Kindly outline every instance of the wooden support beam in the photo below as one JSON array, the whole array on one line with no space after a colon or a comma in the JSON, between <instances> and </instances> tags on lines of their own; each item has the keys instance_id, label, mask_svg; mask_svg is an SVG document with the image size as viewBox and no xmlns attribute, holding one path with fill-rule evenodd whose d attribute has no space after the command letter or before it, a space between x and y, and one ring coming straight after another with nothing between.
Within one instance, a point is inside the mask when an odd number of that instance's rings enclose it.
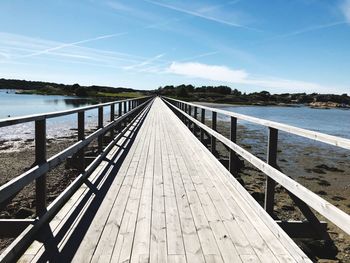
<instances>
[{"instance_id":1,"label":"wooden support beam","mask_svg":"<svg viewBox=\"0 0 350 263\"><path fill-rule=\"evenodd\" d=\"M122 104L120 101L118 104L118 117L122 116Z\"/></svg>"},{"instance_id":2,"label":"wooden support beam","mask_svg":"<svg viewBox=\"0 0 350 263\"><path fill-rule=\"evenodd\" d=\"M28 226L35 223L35 219L0 219L0 238L14 238L21 234Z\"/></svg>"},{"instance_id":3,"label":"wooden support beam","mask_svg":"<svg viewBox=\"0 0 350 263\"><path fill-rule=\"evenodd\" d=\"M81 141L85 139L85 112L83 111L78 113L78 141ZM85 167L85 160L84 158L85 152L84 148L83 148L79 150L77 154L78 162L78 167L79 171L84 171Z\"/></svg>"},{"instance_id":4,"label":"wooden support beam","mask_svg":"<svg viewBox=\"0 0 350 263\"><path fill-rule=\"evenodd\" d=\"M191 117L192 115L191 116L192 111L192 107L190 106L188 106L188 113ZM190 120L186 120L188 121L187 125L190 130L191 128L191 121Z\"/></svg>"},{"instance_id":5,"label":"wooden support beam","mask_svg":"<svg viewBox=\"0 0 350 263\"><path fill-rule=\"evenodd\" d=\"M307 238L318 239L323 239L323 236L319 234L321 233L320 232L316 232L315 233L313 224L307 221L283 221L277 220L276 223L292 238ZM327 223L323 221L322 220L319 224L322 233L323 232L327 232Z\"/></svg>"},{"instance_id":6,"label":"wooden support beam","mask_svg":"<svg viewBox=\"0 0 350 263\"><path fill-rule=\"evenodd\" d=\"M201 109L201 123L205 124L205 109ZM203 144L204 141L204 131L201 127L200 132L200 139Z\"/></svg>"},{"instance_id":7,"label":"wooden support beam","mask_svg":"<svg viewBox=\"0 0 350 263\"><path fill-rule=\"evenodd\" d=\"M35 121L35 161L36 165L40 165L46 163L46 126L46 119L42 119L44 120L39 120ZM46 173L36 179L36 215L41 216L46 210L47 185L46 184Z\"/></svg>"},{"instance_id":8,"label":"wooden support beam","mask_svg":"<svg viewBox=\"0 0 350 263\"><path fill-rule=\"evenodd\" d=\"M113 122L115 119L115 104L111 104L110 113L110 122ZM112 139L113 137L114 139L114 129L111 129L110 135Z\"/></svg>"},{"instance_id":9,"label":"wooden support beam","mask_svg":"<svg viewBox=\"0 0 350 263\"><path fill-rule=\"evenodd\" d=\"M212 130L216 131L217 129L217 113L213 111L212 114ZM211 138L211 151L214 155L216 151L216 140L215 136L212 135Z\"/></svg>"},{"instance_id":10,"label":"wooden support beam","mask_svg":"<svg viewBox=\"0 0 350 263\"><path fill-rule=\"evenodd\" d=\"M236 177L238 174L238 162L237 158L238 158L234 151L231 149L229 149L229 169L230 173ZM230 124L230 140L235 143L236 143L237 133L237 118L233 117L231 117Z\"/></svg>"},{"instance_id":11,"label":"wooden support beam","mask_svg":"<svg viewBox=\"0 0 350 263\"><path fill-rule=\"evenodd\" d=\"M194 113L193 117L196 119L197 119L198 113L198 107L195 106L194 109ZM193 123L193 132L196 137L197 135L197 127L195 123Z\"/></svg>"},{"instance_id":12,"label":"wooden support beam","mask_svg":"<svg viewBox=\"0 0 350 263\"><path fill-rule=\"evenodd\" d=\"M98 110L98 129L104 128L103 127L103 107L99 107ZM98 151L99 153L102 152L103 148L103 135L100 135L98 138Z\"/></svg>"},{"instance_id":13,"label":"wooden support beam","mask_svg":"<svg viewBox=\"0 0 350 263\"><path fill-rule=\"evenodd\" d=\"M309 230L314 232L315 235L319 235L321 240L322 239L328 241L332 240L327 231L327 227L325 230L321 222L316 216L308 205L299 198L293 194L291 192L287 191L288 194L296 205L300 210L306 219L310 224L310 228Z\"/></svg>"},{"instance_id":14,"label":"wooden support beam","mask_svg":"<svg viewBox=\"0 0 350 263\"><path fill-rule=\"evenodd\" d=\"M277 167L277 156L278 134L278 130L274 128L269 127L268 147L267 156L267 163L271 166L275 168ZM273 217L274 209L274 199L275 187L276 183L273 179L268 176L266 176L265 197L264 203L264 207L268 214L272 215Z\"/></svg>"}]
</instances>

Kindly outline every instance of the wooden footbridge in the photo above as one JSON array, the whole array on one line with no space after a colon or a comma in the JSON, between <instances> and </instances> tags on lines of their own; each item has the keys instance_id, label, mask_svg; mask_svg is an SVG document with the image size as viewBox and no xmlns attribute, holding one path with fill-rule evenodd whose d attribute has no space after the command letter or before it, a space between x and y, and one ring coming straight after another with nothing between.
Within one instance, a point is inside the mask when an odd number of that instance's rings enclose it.
<instances>
[{"instance_id":1,"label":"wooden footbridge","mask_svg":"<svg viewBox=\"0 0 350 263\"><path fill-rule=\"evenodd\" d=\"M350 149L350 140L335 137L290 126L167 98L151 97L132 100L119 101L61 112L1 120L0 127L35 121L36 166L0 187L0 204L4 208L21 189L36 180L36 219L0 219L0 236L16 238L0 257L3 262L30 262L35 261L74 262L311 262L291 237L313 234L325 239L329 239L324 222L319 221L314 212L318 212L350 235L350 216L296 182L276 169L278 130ZM46 119L77 113L78 142L48 160L46 156ZM266 126L269 130L268 159L266 163L239 146L235 142L238 118ZM72 158L81 169L80 175L50 204L46 205L46 173L66 160ZM266 174L265 208L259 205L236 179L238 155ZM306 221L295 221L282 222L273 220L274 190L276 182L284 187L305 216ZM217 113L231 116L231 137L227 138L216 131ZM85 111L98 109L98 129L86 137L85 129ZM230 152L230 163L227 170L214 155L217 140L228 146ZM98 138L98 155L88 166L84 157L85 147ZM111 111L109 123L104 125L102 110L109 106ZM206 125L206 112L211 114L211 128ZM210 151L200 141L210 138Z\"/></svg>"}]
</instances>

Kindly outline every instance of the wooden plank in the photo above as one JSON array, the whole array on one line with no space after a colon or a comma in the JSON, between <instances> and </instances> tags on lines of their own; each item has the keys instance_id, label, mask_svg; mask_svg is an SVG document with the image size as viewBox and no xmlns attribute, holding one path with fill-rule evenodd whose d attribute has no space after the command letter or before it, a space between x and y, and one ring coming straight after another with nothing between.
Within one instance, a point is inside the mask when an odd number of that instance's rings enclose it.
<instances>
[{"instance_id":1,"label":"wooden plank","mask_svg":"<svg viewBox=\"0 0 350 263\"><path fill-rule=\"evenodd\" d=\"M142 190L138 212L136 225L132 247L132 253L130 262L149 262L150 240L151 233L152 207L153 181L154 172L155 152L155 126L152 127L153 135L150 139L150 143L146 165L143 182ZM123 262L126 260L122 257L119 261ZM155 111L154 107L152 111Z\"/></svg>"},{"instance_id":2,"label":"wooden plank","mask_svg":"<svg viewBox=\"0 0 350 263\"><path fill-rule=\"evenodd\" d=\"M189 205L189 203L180 174L177 166L173 164L172 166L169 161L174 159L174 153L172 150L167 133L166 127L169 123L165 121L163 115L162 130L162 160L163 168L166 172L164 176L164 179L166 174L169 178L165 179L170 181L172 179L174 188L174 192L178 208L179 218L180 223L182 232L182 240L179 237L177 246L181 247L182 241L183 244L186 256L188 262L205 262L204 258L203 253L193 218Z\"/></svg>"},{"instance_id":3,"label":"wooden plank","mask_svg":"<svg viewBox=\"0 0 350 263\"><path fill-rule=\"evenodd\" d=\"M219 249L212 231L210 227L209 223L202 206L199 198L193 184L188 176L186 176L188 173L182 163L179 163L179 158L181 158L181 154L174 149L174 145L172 141L172 146L175 156L170 159L172 167L178 167L180 174L189 203L192 214L197 230L199 238L206 261L210 258L218 262L222 262L222 258Z\"/></svg>"},{"instance_id":4,"label":"wooden plank","mask_svg":"<svg viewBox=\"0 0 350 263\"><path fill-rule=\"evenodd\" d=\"M247 202L248 201L254 204L254 209L262 209L251 196L245 191L237 181L236 186L242 188L240 194L244 193L247 197L243 198L238 194L228 198L227 203L231 205L229 207L239 222L239 224L243 229L252 245L259 258L272 261L269 255L265 255L268 246L280 260L280 253L284 253L282 248L276 242L276 238L285 246L293 245L289 252L300 261L306 260L306 256L302 254L300 250L284 233L284 237L281 230L279 232L277 227L273 227L273 230L277 230L278 234L273 237L264 225L267 222L261 223L260 219L267 219L266 214L260 213L258 217L253 211L251 207L244 208L244 214L241 209L234 210L235 207L245 207ZM225 182L219 186L220 192L224 197L224 191L225 187L232 188L233 184L229 182ZM213 168L212 173L217 173L219 164L218 162L215 168ZM259 232L266 239L266 243L262 241ZM226 177L230 174L227 170ZM217 177L213 177L210 179L217 179ZM298 253L302 255L300 259ZM233 181L232 177L229 178ZM220 167L221 170L224 167ZM270 232L274 234L274 231ZM272 220L269 216L268 218Z\"/></svg>"},{"instance_id":5,"label":"wooden plank","mask_svg":"<svg viewBox=\"0 0 350 263\"><path fill-rule=\"evenodd\" d=\"M86 236L80 246L74 258L74 261L79 262L106 260L110 258L113 250L113 246L116 236L118 233L120 222L125 209L126 204L134 177L136 172L137 165L141 150L144 144L138 137L133 146L130 153L128 155L129 158L125 161L123 163L116 179L100 207L95 217L86 234Z\"/></svg>"},{"instance_id":6,"label":"wooden plank","mask_svg":"<svg viewBox=\"0 0 350 263\"><path fill-rule=\"evenodd\" d=\"M167 240L166 229L165 206L164 190L163 169L162 170L163 162L163 157L161 149L162 140L161 133L161 124L159 118L160 112L156 112L158 121L155 126L156 132L155 151L154 174L153 189L152 212L151 232L150 249L150 262L157 262L161 263L167 261Z\"/></svg>"},{"instance_id":7,"label":"wooden plank","mask_svg":"<svg viewBox=\"0 0 350 263\"><path fill-rule=\"evenodd\" d=\"M181 159L179 154L177 162L180 167L183 167L182 176L188 176L188 181L192 183L195 191L196 191L201 205L207 218L210 228L214 235L217 244L224 261L227 262L240 262L240 259L236 250L219 215L210 197L201 180L200 175L202 176L203 170L198 162L194 161L192 155L188 155L184 153L183 149L185 144L182 142L182 138L178 138L175 142L176 135L172 134L174 141L174 145L177 151L180 151Z\"/></svg>"},{"instance_id":8,"label":"wooden plank","mask_svg":"<svg viewBox=\"0 0 350 263\"><path fill-rule=\"evenodd\" d=\"M111 262L117 262L130 261L135 231L136 222L140 203L140 198L142 191L144 176L146 169L146 165L150 143L152 142L144 140L147 142L145 147L140 154L140 159L134 181L123 217L120 223L120 229L116 240L114 246L112 253ZM152 110L151 110L144 124L152 127L153 121L150 121L151 117L153 120ZM153 129L150 129L151 133L146 137L151 137L153 133Z\"/></svg>"},{"instance_id":9,"label":"wooden plank","mask_svg":"<svg viewBox=\"0 0 350 263\"><path fill-rule=\"evenodd\" d=\"M301 199L307 204L335 224L344 231L350 235L350 216L308 189L287 176L272 166L268 165L257 157L231 141L222 135L215 131L214 131L187 115L185 115L189 118L202 128L222 142L261 171L273 179L289 191Z\"/></svg>"},{"instance_id":10,"label":"wooden plank","mask_svg":"<svg viewBox=\"0 0 350 263\"><path fill-rule=\"evenodd\" d=\"M219 166L221 170L226 172L226 177L227 177L229 173L213 156L207 155L205 155L200 158L203 163L207 163L203 160L210 159L217 163L216 164L216 168L213 169L215 170L212 170L212 175L214 172L214 174L218 172L218 168ZM291 251L295 250L291 253L295 253L295 251L296 251L301 252L300 249L287 237L287 241L288 239L291 241L283 242L289 244L291 244L292 249L290 249ZM230 176L230 180L235 181L235 184L241 188L242 191L242 188L244 192L247 196L248 194L248 199L253 199L249 195L237 181ZM202 149L202 151L207 151L208 153L208 150L203 147L197 140L196 142ZM250 200L250 202L255 203L253 204L261 209L261 207L254 201L256 200ZM278 235L279 236L286 237L285 232L283 236L282 232L284 231L280 231ZM187 133L183 135L184 139L191 136ZM239 204L243 204L247 202L242 200ZM187 141L186 145L191 146L193 146L188 142ZM227 183L223 186L228 185L232 185L232 183ZM302 260L306 260L306 257L305 258L301 258ZM216 178L215 176L211 176L211 178ZM221 188L218 192L222 192ZM261 216L262 212L258 215ZM300 254L304 257L303 253ZM266 216L266 212L264 216L265 218ZM278 227L274 229L278 230ZM276 231L272 231L276 234ZM248 230L247 228L248 232L249 234L249 228ZM271 218L270 219L273 221Z\"/></svg>"}]
</instances>

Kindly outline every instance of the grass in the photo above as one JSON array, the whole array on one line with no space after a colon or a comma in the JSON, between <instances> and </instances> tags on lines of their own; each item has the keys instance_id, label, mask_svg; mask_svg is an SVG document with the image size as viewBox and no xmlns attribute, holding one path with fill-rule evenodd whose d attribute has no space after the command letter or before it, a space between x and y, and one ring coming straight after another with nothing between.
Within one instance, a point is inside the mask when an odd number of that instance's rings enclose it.
<instances>
[{"instance_id":1,"label":"grass","mask_svg":"<svg viewBox=\"0 0 350 263\"><path fill-rule=\"evenodd\" d=\"M145 96L140 92L126 92L114 93L102 92L98 92L96 95L99 97L106 97L123 98L137 98Z\"/></svg>"}]
</instances>

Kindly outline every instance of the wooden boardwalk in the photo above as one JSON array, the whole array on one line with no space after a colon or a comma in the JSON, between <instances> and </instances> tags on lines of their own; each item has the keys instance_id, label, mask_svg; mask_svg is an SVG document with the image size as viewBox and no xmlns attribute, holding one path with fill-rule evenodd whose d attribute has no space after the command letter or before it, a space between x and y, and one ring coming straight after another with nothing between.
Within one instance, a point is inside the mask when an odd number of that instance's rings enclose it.
<instances>
[{"instance_id":1,"label":"wooden boardwalk","mask_svg":"<svg viewBox=\"0 0 350 263\"><path fill-rule=\"evenodd\" d=\"M41 230L40 241L35 241L21 257L20 262L42 261L107 262L298 262L310 261L307 257L213 155L201 144L161 99L156 97L137 134L132 128L124 138L126 142L134 132L135 136L121 164L117 164L117 151L124 147L118 144L96 170L90 180L79 189L49 224ZM99 192L103 192L102 198Z\"/></svg>"}]
</instances>

